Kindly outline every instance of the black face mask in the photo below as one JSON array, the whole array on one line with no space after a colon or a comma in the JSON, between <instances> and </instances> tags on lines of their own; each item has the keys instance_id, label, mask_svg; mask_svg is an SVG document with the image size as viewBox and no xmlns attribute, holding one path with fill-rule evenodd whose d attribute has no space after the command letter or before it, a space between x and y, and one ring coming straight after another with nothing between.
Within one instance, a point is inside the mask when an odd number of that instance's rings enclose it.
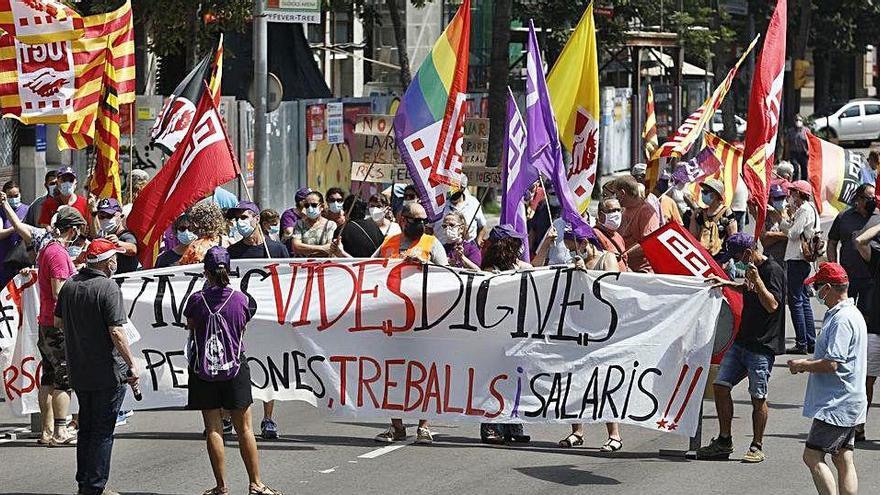
<instances>
[{"instance_id":1,"label":"black face mask","mask_svg":"<svg viewBox=\"0 0 880 495\"><path fill-rule=\"evenodd\" d=\"M463 195L463 191L458 191L450 195L449 199L452 203L456 203L461 199Z\"/></svg>"},{"instance_id":2,"label":"black face mask","mask_svg":"<svg viewBox=\"0 0 880 495\"><path fill-rule=\"evenodd\" d=\"M424 234L425 230L425 223L424 219L407 219L407 224L404 229L404 233L408 238L413 239L420 237Z\"/></svg>"},{"instance_id":3,"label":"black face mask","mask_svg":"<svg viewBox=\"0 0 880 495\"><path fill-rule=\"evenodd\" d=\"M865 207L864 207L866 212L869 216L873 214L877 207L876 200L876 199L871 198L873 199L866 199L865 202Z\"/></svg>"}]
</instances>

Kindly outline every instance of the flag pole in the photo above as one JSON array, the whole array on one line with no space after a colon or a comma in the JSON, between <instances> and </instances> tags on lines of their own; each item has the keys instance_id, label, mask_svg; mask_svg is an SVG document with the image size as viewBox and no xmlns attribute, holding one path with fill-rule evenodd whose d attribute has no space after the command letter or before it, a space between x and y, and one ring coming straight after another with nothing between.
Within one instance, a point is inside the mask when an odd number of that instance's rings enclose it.
<instances>
[{"instance_id":1,"label":"flag pole","mask_svg":"<svg viewBox=\"0 0 880 495\"><path fill-rule=\"evenodd\" d=\"M491 187L487 185L484 190L478 201L479 203L478 208L478 212L482 207L483 201L484 201ZM475 212L468 224L466 231L469 232L471 227L476 219L477 214Z\"/></svg>"},{"instance_id":2,"label":"flag pole","mask_svg":"<svg viewBox=\"0 0 880 495\"><path fill-rule=\"evenodd\" d=\"M547 211L550 225L552 226L553 219L551 210L550 210L548 197L547 195L547 191L545 187L542 174L538 174L539 176L539 180L541 187L545 194L545 204Z\"/></svg>"},{"instance_id":3,"label":"flag pole","mask_svg":"<svg viewBox=\"0 0 880 495\"><path fill-rule=\"evenodd\" d=\"M133 195L133 186L132 188L133 179L134 159L133 161L134 138L134 133L133 131L135 123L134 118L134 107L137 103L135 102L128 104L130 105L129 120L129 178L128 182L129 196L129 203L133 203L134 200Z\"/></svg>"}]
</instances>

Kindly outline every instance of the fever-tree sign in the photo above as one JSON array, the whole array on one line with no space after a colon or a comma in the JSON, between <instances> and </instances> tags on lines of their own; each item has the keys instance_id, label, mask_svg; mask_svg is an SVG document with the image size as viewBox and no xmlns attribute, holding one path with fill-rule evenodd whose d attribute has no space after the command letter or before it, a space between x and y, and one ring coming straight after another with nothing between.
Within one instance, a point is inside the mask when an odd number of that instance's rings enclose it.
<instances>
[{"instance_id":1,"label":"fever-tree sign","mask_svg":"<svg viewBox=\"0 0 880 495\"><path fill-rule=\"evenodd\" d=\"M320 0L265 0L265 6L264 11L267 18L268 22L291 23L307 23L316 24L321 22L321 4Z\"/></svg>"}]
</instances>

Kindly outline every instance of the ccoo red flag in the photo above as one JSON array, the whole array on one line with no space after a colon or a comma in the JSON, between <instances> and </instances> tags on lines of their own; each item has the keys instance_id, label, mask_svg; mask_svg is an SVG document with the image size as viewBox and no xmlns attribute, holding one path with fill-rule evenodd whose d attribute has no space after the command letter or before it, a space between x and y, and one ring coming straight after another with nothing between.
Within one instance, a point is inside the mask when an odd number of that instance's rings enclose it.
<instances>
[{"instance_id":1,"label":"ccoo red flag","mask_svg":"<svg viewBox=\"0 0 880 495\"><path fill-rule=\"evenodd\" d=\"M132 213L127 222L128 227L138 238L138 256L145 269L153 267L164 232L180 214L222 184L234 179L238 172L238 166L221 118L209 91L204 91L201 97L193 119L195 123L159 172L139 195L134 204Z\"/></svg>"},{"instance_id":2,"label":"ccoo red flag","mask_svg":"<svg viewBox=\"0 0 880 495\"><path fill-rule=\"evenodd\" d=\"M743 173L750 195L749 200L756 208L756 221L755 236L762 234L767 209L770 181L778 135L785 66L786 38L786 0L778 0L776 7L768 27L763 48L757 61L752 83L748 113L749 117L745 140Z\"/></svg>"},{"instance_id":3,"label":"ccoo red flag","mask_svg":"<svg viewBox=\"0 0 880 495\"><path fill-rule=\"evenodd\" d=\"M646 258L652 266L655 274L680 275L702 277L713 275L729 280L728 275L709 253L685 228L676 222L670 222L651 234L640 243ZM718 364L726 351L732 344L740 325L743 306L743 295L729 288L725 287L722 292L730 307L733 318L732 334L729 341L725 347L714 354L712 360L713 364Z\"/></svg>"}]
</instances>

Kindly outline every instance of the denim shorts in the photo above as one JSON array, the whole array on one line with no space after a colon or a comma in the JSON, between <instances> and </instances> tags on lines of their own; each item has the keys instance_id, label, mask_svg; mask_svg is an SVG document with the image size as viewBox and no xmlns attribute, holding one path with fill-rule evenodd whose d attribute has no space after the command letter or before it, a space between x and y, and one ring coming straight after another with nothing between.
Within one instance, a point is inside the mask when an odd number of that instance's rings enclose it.
<instances>
[{"instance_id":1,"label":"denim shorts","mask_svg":"<svg viewBox=\"0 0 880 495\"><path fill-rule=\"evenodd\" d=\"M736 343L724 355L715 384L732 388L748 376L749 384L748 390L751 397L757 399L766 399L768 391L768 383L775 359L775 355L758 353L749 350Z\"/></svg>"}]
</instances>

